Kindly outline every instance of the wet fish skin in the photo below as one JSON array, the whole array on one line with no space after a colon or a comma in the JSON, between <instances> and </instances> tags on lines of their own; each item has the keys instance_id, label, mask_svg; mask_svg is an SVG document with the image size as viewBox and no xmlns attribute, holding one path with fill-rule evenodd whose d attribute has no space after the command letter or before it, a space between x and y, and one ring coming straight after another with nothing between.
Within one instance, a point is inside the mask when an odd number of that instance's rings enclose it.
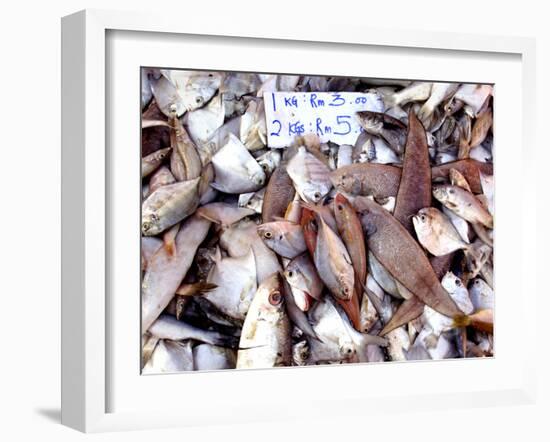
<instances>
[{"instance_id":1,"label":"wet fish skin","mask_svg":"<svg viewBox=\"0 0 550 442\"><path fill-rule=\"evenodd\" d=\"M143 368L142 374L171 373L176 372L193 370L193 356L190 341L184 342L180 342L161 339L156 346L152 353L150 358Z\"/></svg>"},{"instance_id":2,"label":"wet fish skin","mask_svg":"<svg viewBox=\"0 0 550 442\"><path fill-rule=\"evenodd\" d=\"M396 219L411 233L415 230L414 229L411 217L417 213L420 209L431 206L431 173L428 148L425 129L422 124L413 111L409 111L409 123L406 141L402 173L393 214Z\"/></svg>"},{"instance_id":3,"label":"wet fish skin","mask_svg":"<svg viewBox=\"0 0 550 442\"><path fill-rule=\"evenodd\" d=\"M368 111L364 111L362 112L357 112L357 119L362 128L368 133L375 136L379 136L384 139L393 150L398 154L402 154L404 149L406 134L406 126L399 120L390 116L386 113L379 113Z\"/></svg>"},{"instance_id":4,"label":"wet fish skin","mask_svg":"<svg viewBox=\"0 0 550 442\"><path fill-rule=\"evenodd\" d=\"M482 189L479 174L482 172L488 175L493 175L493 166L492 164L480 162L472 159L463 159L433 167L432 168L432 180L436 181L436 180L441 179L448 180L450 171L451 169L455 169L463 175L469 184L472 192L475 194L481 193Z\"/></svg>"},{"instance_id":5,"label":"wet fish skin","mask_svg":"<svg viewBox=\"0 0 550 442\"><path fill-rule=\"evenodd\" d=\"M201 206L196 212L196 214L205 218L224 227L228 227L244 218L255 214L254 210L242 207L238 207L222 202L214 202Z\"/></svg>"},{"instance_id":6,"label":"wet fish skin","mask_svg":"<svg viewBox=\"0 0 550 442\"><path fill-rule=\"evenodd\" d=\"M364 235L360 220L352 205L342 194L338 193L334 200L334 214L336 221L338 232L343 241L350 256L357 281L355 285L355 290L358 295L363 293L363 287L366 283L367 267L367 254Z\"/></svg>"},{"instance_id":7,"label":"wet fish skin","mask_svg":"<svg viewBox=\"0 0 550 442\"><path fill-rule=\"evenodd\" d=\"M470 284L469 290L472 302L476 310L493 309L494 307L494 292L492 288L481 278L475 278Z\"/></svg>"},{"instance_id":8,"label":"wet fish skin","mask_svg":"<svg viewBox=\"0 0 550 442\"><path fill-rule=\"evenodd\" d=\"M219 333L200 329L182 321L179 321L172 316L163 314L149 327L149 333L161 339L166 339L176 341L191 339L215 345L218 345L234 349L237 345L237 341L236 337L223 335Z\"/></svg>"},{"instance_id":9,"label":"wet fish skin","mask_svg":"<svg viewBox=\"0 0 550 442\"><path fill-rule=\"evenodd\" d=\"M212 163L215 170L215 182L210 185L221 192L238 194L256 191L264 185L266 177L262 168L252 156L239 139L232 134L229 134L227 142L212 158Z\"/></svg>"},{"instance_id":10,"label":"wet fish skin","mask_svg":"<svg viewBox=\"0 0 550 442\"><path fill-rule=\"evenodd\" d=\"M230 349L205 343L206 344L199 344L193 348L193 353L194 371L212 370L234 369L236 365L236 352Z\"/></svg>"},{"instance_id":11,"label":"wet fish skin","mask_svg":"<svg viewBox=\"0 0 550 442\"><path fill-rule=\"evenodd\" d=\"M321 299L322 291L324 286L311 259L307 253L304 253L291 260L283 272L284 277L291 286L303 291L313 298L317 300Z\"/></svg>"},{"instance_id":12,"label":"wet fish skin","mask_svg":"<svg viewBox=\"0 0 550 442\"><path fill-rule=\"evenodd\" d=\"M142 159L141 164L141 173L143 178L149 175L157 169L168 155L172 149L169 147L160 149L148 155Z\"/></svg>"},{"instance_id":13,"label":"wet fish skin","mask_svg":"<svg viewBox=\"0 0 550 442\"><path fill-rule=\"evenodd\" d=\"M470 146L473 148L478 146L482 144L487 136L488 133L492 126L493 122L493 116L492 111L489 107L479 115L473 125L471 138L470 142Z\"/></svg>"},{"instance_id":14,"label":"wet fish skin","mask_svg":"<svg viewBox=\"0 0 550 442\"><path fill-rule=\"evenodd\" d=\"M294 198L295 191L292 180L288 174L284 165L281 165L275 169L270 178L265 193L262 208L262 222L265 223L275 221L277 217L283 217L288 206Z\"/></svg>"},{"instance_id":15,"label":"wet fish skin","mask_svg":"<svg viewBox=\"0 0 550 442\"><path fill-rule=\"evenodd\" d=\"M275 221L263 224L257 227L258 234L270 249L271 249L281 256L292 259L304 252L307 248L305 242L302 227L298 224L287 221Z\"/></svg>"},{"instance_id":16,"label":"wet fish skin","mask_svg":"<svg viewBox=\"0 0 550 442\"><path fill-rule=\"evenodd\" d=\"M175 183L176 181L174 177L170 171L166 166L160 166L151 176L149 180L149 195L153 193L157 189L163 186Z\"/></svg>"},{"instance_id":17,"label":"wet fish skin","mask_svg":"<svg viewBox=\"0 0 550 442\"><path fill-rule=\"evenodd\" d=\"M184 222L176 238L176 256L172 256L162 247L149 262L142 284L142 331L145 332L171 300L191 265L198 247L207 235L211 223L199 217L193 216Z\"/></svg>"},{"instance_id":18,"label":"wet fish skin","mask_svg":"<svg viewBox=\"0 0 550 442\"><path fill-rule=\"evenodd\" d=\"M384 209L366 198L361 198L359 209L362 213L362 223L367 236L369 249L381 263L396 279L421 300L439 312L447 316L454 316L460 314L460 310L441 285L434 272L427 258L418 244L403 226ZM395 253L398 249L400 253L396 259Z\"/></svg>"},{"instance_id":19,"label":"wet fish skin","mask_svg":"<svg viewBox=\"0 0 550 442\"><path fill-rule=\"evenodd\" d=\"M293 182L297 192L299 193L303 200L316 203L330 191L332 187L330 179L330 169L313 155L307 151L304 146L300 146L297 153L290 159L287 165L287 172Z\"/></svg>"},{"instance_id":20,"label":"wet fish skin","mask_svg":"<svg viewBox=\"0 0 550 442\"><path fill-rule=\"evenodd\" d=\"M330 178L335 188L340 191L355 195L360 195L364 196L371 195L375 198L384 198L397 195L401 174L401 169L390 165L369 163L360 163L342 167L330 173Z\"/></svg>"},{"instance_id":21,"label":"wet fish skin","mask_svg":"<svg viewBox=\"0 0 550 442\"><path fill-rule=\"evenodd\" d=\"M190 136L194 142L200 145L208 141L216 131L223 125L225 116L225 103L222 99L221 95L219 93L210 100L206 106L187 113L184 118L185 118L188 131Z\"/></svg>"},{"instance_id":22,"label":"wet fish skin","mask_svg":"<svg viewBox=\"0 0 550 442\"><path fill-rule=\"evenodd\" d=\"M247 254L251 247L253 251L255 260L258 284L275 272L283 271L274 252L266 246L262 239L257 235L257 226L253 221L245 219L234 225L229 228L225 229L220 237L220 246L226 250L231 257L239 257Z\"/></svg>"},{"instance_id":23,"label":"wet fish skin","mask_svg":"<svg viewBox=\"0 0 550 442\"><path fill-rule=\"evenodd\" d=\"M240 320L244 320L257 288L257 275L254 254L251 248L246 255L234 258L232 257L222 258L221 254L218 248L213 258L215 265L210 271L206 282L216 285L216 287L201 296L213 304L223 313L232 318Z\"/></svg>"},{"instance_id":24,"label":"wet fish skin","mask_svg":"<svg viewBox=\"0 0 550 442\"><path fill-rule=\"evenodd\" d=\"M447 185L438 185L433 187L433 196L446 207L464 219L472 223L479 223L489 228L493 228L493 220L491 215L476 197L471 193L457 186Z\"/></svg>"},{"instance_id":25,"label":"wet fish skin","mask_svg":"<svg viewBox=\"0 0 550 442\"><path fill-rule=\"evenodd\" d=\"M191 180L176 183L160 187L145 199L142 205L142 233L147 236L156 235L184 219L193 213L197 207L199 202L198 191L199 177Z\"/></svg>"},{"instance_id":26,"label":"wet fish skin","mask_svg":"<svg viewBox=\"0 0 550 442\"><path fill-rule=\"evenodd\" d=\"M242 329L239 345L236 368L269 368L279 366L289 366L292 361L291 325L286 312L280 276L276 273L267 278L259 287L253 299Z\"/></svg>"},{"instance_id":27,"label":"wet fish skin","mask_svg":"<svg viewBox=\"0 0 550 442\"><path fill-rule=\"evenodd\" d=\"M171 170L175 177L179 181L190 180L201 176L202 164L195 145L174 112L170 116L169 122L171 127L170 135L171 145L174 150L171 156Z\"/></svg>"},{"instance_id":28,"label":"wet fish skin","mask_svg":"<svg viewBox=\"0 0 550 442\"><path fill-rule=\"evenodd\" d=\"M469 248L469 244L465 243L458 233L449 219L437 209L433 207L428 207L419 210L417 214L412 218L416 234L420 242L432 255L439 256L446 255L458 250L465 250Z\"/></svg>"},{"instance_id":29,"label":"wet fish skin","mask_svg":"<svg viewBox=\"0 0 550 442\"><path fill-rule=\"evenodd\" d=\"M319 228L316 246L314 256L314 261L319 275L331 293L335 298L347 301L353 297L355 280L354 272L350 256L343 242L333 230L326 224L322 218L318 218L319 224Z\"/></svg>"}]
</instances>

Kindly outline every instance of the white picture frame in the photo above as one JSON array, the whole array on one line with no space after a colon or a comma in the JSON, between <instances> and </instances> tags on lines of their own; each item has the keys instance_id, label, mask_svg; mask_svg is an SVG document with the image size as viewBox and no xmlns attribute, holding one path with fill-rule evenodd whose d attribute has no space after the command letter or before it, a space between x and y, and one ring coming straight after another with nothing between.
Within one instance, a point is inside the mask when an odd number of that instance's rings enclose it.
<instances>
[{"instance_id":1,"label":"white picture frame","mask_svg":"<svg viewBox=\"0 0 550 442\"><path fill-rule=\"evenodd\" d=\"M192 35L194 43L210 37L227 37L245 47L255 41L268 42L274 47L290 48L303 42L346 50L361 48L424 50L436 58L445 54L470 54L482 62L484 54L495 54L513 58L520 71L517 95L521 96L521 120L509 128L502 119L502 130L518 141L523 174L533 167L534 153L535 48L533 39L397 30L390 31L354 26L332 26L329 33L325 28L266 22L251 23L246 28L234 27L230 21L213 19L205 22L182 21L168 15L87 10L62 18L62 410L62 423L81 431L90 432L192 425L206 425L211 418L204 415L206 405L198 400L194 411L170 408L149 410L142 406L133 409L113 407L109 397L121 375L112 375L113 348L110 340L116 333L117 314L112 313L109 296L112 256L115 231L108 226L114 220L113 199L121 197L112 194L113 166L107 144L118 136L107 131L108 119L117 117L112 109L108 108L111 76L107 76L108 66L119 53L109 45L109 33L139 33L142 39L183 38ZM530 346L534 346L536 325L532 320L522 331L525 358L512 367L506 361L506 339L512 339L505 308L500 309L497 297L497 335L497 356L484 366L468 361L442 362L449 373L472 370L489 373L493 369L506 374L488 388L468 387L468 381L452 392L429 389L423 394L398 388L390 393L368 392L358 387L357 391L337 397L338 392L330 390L327 397L307 397L308 410L300 416L322 416L333 401L338 400L338 407L331 407L331 413L364 415L374 410L392 412L410 409L427 409L533 403L535 396L535 360L528 358ZM496 229L497 238L514 225L506 221L508 210L504 199L498 201L499 193L521 197L520 245L508 246L504 240L495 247L497 287L499 269L506 273L505 254L517 252L523 263L535 247L535 190L514 186L506 181L505 159L497 167L497 211L502 210ZM303 369L292 369L279 372L266 371L194 374L193 383L197 389L207 381L223 389L230 380L236 389L250 388L272 377L288 383L303 381ZM242 410L240 421L261 421L296 417L291 407L282 407L278 400L253 407L245 402L247 394L231 403L235 410ZM536 303L535 278L519 278L516 286L509 288L520 291L515 300L521 311ZM369 366L376 374L387 371L398 377L408 369L415 376L429 376L430 364L420 363ZM171 382L184 382L182 377L148 377L148 387L161 392ZM235 422L235 415L224 417L223 406L228 406L221 399L218 404L210 405L210 412L219 417L216 422ZM364 364L353 367L336 367L346 378L355 379L365 370ZM499 124L499 103L506 103L506 90L501 93L496 85L495 124ZM334 378L334 370L313 368L311 373L329 380ZM376 394L376 407L363 400L370 394ZM217 66L231 71L232 65ZM472 79L484 76L478 72ZM127 358L117 352L116 358ZM139 334L139 326L132 333Z\"/></svg>"}]
</instances>

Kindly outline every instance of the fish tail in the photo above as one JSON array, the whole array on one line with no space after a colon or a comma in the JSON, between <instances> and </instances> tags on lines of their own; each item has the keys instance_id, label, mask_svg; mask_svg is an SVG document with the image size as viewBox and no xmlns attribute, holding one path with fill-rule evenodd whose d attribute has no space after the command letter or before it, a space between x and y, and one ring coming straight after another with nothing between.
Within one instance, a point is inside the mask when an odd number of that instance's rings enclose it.
<instances>
[{"instance_id":1,"label":"fish tail","mask_svg":"<svg viewBox=\"0 0 550 442\"><path fill-rule=\"evenodd\" d=\"M372 335L364 333L363 335L362 333L363 340L366 345L376 345L380 346L387 347L388 343L387 339L380 336Z\"/></svg>"},{"instance_id":2,"label":"fish tail","mask_svg":"<svg viewBox=\"0 0 550 442\"><path fill-rule=\"evenodd\" d=\"M453 317L452 326L454 328L466 327L466 326L470 325L471 321L469 316L467 315L457 315Z\"/></svg>"}]
</instances>

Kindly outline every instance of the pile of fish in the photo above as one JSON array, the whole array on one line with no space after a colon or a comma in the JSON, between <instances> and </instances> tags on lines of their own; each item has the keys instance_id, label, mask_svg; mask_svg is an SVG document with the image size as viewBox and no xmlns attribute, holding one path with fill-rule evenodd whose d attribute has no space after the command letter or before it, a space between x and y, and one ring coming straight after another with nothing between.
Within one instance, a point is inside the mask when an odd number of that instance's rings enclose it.
<instances>
[{"instance_id":1,"label":"pile of fish","mask_svg":"<svg viewBox=\"0 0 550 442\"><path fill-rule=\"evenodd\" d=\"M493 356L493 246L494 208L492 108L494 91L491 85L420 82L337 77L301 76L142 69L142 368L145 373L350 363ZM354 146L322 143L315 133L301 135L283 149L269 149L262 94L275 91L318 92L346 91L376 93L385 105L384 113L366 111L355 114L362 128Z\"/></svg>"}]
</instances>

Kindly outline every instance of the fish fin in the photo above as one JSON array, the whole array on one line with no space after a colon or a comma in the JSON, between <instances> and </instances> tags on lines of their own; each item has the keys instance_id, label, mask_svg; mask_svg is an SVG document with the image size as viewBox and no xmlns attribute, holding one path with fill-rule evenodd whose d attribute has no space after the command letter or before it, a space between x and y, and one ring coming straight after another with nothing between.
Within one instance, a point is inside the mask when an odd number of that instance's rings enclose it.
<instances>
[{"instance_id":1,"label":"fish fin","mask_svg":"<svg viewBox=\"0 0 550 442\"><path fill-rule=\"evenodd\" d=\"M482 225L478 223L471 223L473 229L476 234L483 242L491 247L493 247L493 241L488 234L487 229Z\"/></svg>"},{"instance_id":2,"label":"fish fin","mask_svg":"<svg viewBox=\"0 0 550 442\"><path fill-rule=\"evenodd\" d=\"M454 328L466 327L466 326L470 325L471 321L469 316L467 315L458 315L454 317L453 318L452 325L450 325Z\"/></svg>"},{"instance_id":3,"label":"fish fin","mask_svg":"<svg viewBox=\"0 0 550 442\"><path fill-rule=\"evenodd\" d=\"M372 335L364 333L362 333L362 337L365 344L370 345L376 345L384 347L388 347L388 341L387 339L380 336Z\"/></svg>"},{"instance_id":4,"label":"fish fin","mask_svg":"<svg viewBox=\"0 0 550 442\"><path fill-rule=\"evenodd\" d=\"M208 185L214 189L224 193L226 192L224 188L220 185L214 182L212 182Z\"/></svg>"},{"instance_id":5,"label":"fish fin","mask_svg":"<svg viewBox=\"0 0 550 442\"><path fill-rule=\"evenodd\" d=\"M419 317L423 313L425 304L416 297L414 296L409 299L404 301L379 333L381 337L393 330Z\"/></svg>"},{"instance_id":6,"label":"fish fin","mask_svg":"<svg viewBox=\"0 0 550 442\"><path fill-rule=\"evenodd\" d=\"M182 296L190 296L201 295L206 293L218 287L217 285L212 283L206 282L200 282L193 284L183 284L176 290L176 294Z\"/></svg>"}]
</instances>

